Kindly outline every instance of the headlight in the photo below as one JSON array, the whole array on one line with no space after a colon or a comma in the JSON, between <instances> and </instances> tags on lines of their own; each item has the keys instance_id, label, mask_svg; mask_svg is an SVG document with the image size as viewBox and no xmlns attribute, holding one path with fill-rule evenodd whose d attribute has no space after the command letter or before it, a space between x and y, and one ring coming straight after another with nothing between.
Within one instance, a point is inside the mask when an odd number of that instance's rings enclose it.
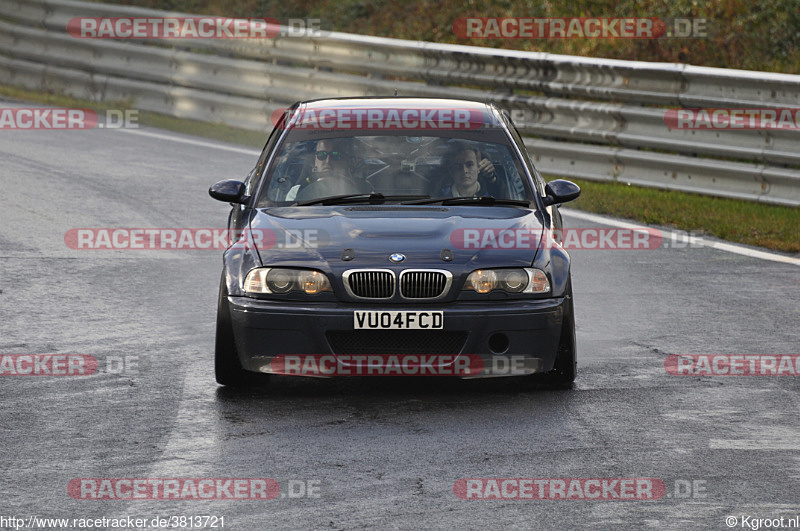
<instances>
[{"instance_id":1,"label":"headlight","mask_svg":"<svg viewBox=\"0 0 800 531\"><path fill-rule=\"evenodd\" d=\"M511 293L546 293L550 291L549 281L546 275L542 270L533 268L522 268L518 269L492 269L476 270L469 275L463 289L476 291L478 293L485 294L497 289Z\"/></svg>"},{"instance_id":2,"label":"headlight","mask_svg":"<svg viewBox=\"0 0 800 531\"><path fill-rule=\"evenodd\" d=\"M331 285L326 275L320 271L279 268L258 268L250 271L246 277L243 288L246 294L282 294L294 291L301 291L311 295L326 291L331 291Z\"/></svg>"},{"instance_id":3,"label":"headlight","mask_svg":"<svg viewBox=\"0 0 800 531\"><path fill-rule=\"evenodd\" d=\"M497 274L491 270L477 270L468 276L464 289L473 290L479 293L487 293L497 288Z\"/></svg>"}]
</instances>

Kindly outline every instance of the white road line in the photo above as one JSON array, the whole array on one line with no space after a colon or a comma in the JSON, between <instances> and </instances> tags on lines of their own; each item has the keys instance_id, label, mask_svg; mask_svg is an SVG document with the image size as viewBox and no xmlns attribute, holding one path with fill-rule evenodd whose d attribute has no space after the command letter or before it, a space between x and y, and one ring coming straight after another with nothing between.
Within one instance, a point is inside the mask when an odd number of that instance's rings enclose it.
<instances>
[{"instance_id":1,"label":"white road line","mask_svg":"<svg viewBox=\"0 0 800 531\"><path fill-rule=\"evenodd\" d=\"M790 264L800 266L800 258L754 249L731 243L707 240L701 237L692 237L692 243L725 252L742 255L754 258ZM605 216L568 209L561 209L562 213L566 216L615 227L637 230L646 230L651 227ZM671 238L676 241L683 241L686 237L686 233L659 229L662 234Z\"/></svg>"},{"instance_id":2,"label":"white road line","mask_svg":"<svg viewBox=\"0 0 800 531\"><path fill-rule=\"evenodd\" d=\"M744 439L709 439L709 449L734 450L767 451L785 451L789 450L794 451L800 450L800 442L796 440L782 440Z\"/></svg>"},{"instance_id":3,"label":"white road line","mask_svg":"<svg viewBox=\"0 0 800 531\"><path fill-rule=\"evenodd\" d=\"M196 146L213 148L238 153L258 156L262 152L256 149L231 146L207 141L198 140L190 138L186 138L136 129L117 129L120 131L132 134L136 134L153 138L172 141Z\"/></svg>"}]
</instances>

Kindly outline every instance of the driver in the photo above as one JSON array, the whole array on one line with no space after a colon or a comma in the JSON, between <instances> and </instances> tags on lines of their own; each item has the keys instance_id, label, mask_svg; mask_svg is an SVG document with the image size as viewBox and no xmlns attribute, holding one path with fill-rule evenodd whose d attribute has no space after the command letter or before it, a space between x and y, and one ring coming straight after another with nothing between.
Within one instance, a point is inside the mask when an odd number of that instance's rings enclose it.
<instances>
[{"instance_id":1,"label":"driver","mask_svg":"<svg viewBox=\"0 0 800 531\"><path fill-rule=\"evenodd\" d=\"M318 174L317 179L333 176L351 178L352 176L352 159L346 139L330 139L317 142L315 153L313 172Z\"/></svg>"},{"instance_id":2,"label":"driver","mask_svg":"<svg viewBox=\"0 0 800 531\"><path fill-rule=\"evenodd\" d=\"M285 199L289 201L314 199L331 195L343 195L351 193L369 193L371 190L367 183L358 180L353 173L353 160L350 139L344 138L319 140L316 144L314 155L314 164L309 183L302 188L298 185L289 190Z\"/></svg>"}]
</instances>

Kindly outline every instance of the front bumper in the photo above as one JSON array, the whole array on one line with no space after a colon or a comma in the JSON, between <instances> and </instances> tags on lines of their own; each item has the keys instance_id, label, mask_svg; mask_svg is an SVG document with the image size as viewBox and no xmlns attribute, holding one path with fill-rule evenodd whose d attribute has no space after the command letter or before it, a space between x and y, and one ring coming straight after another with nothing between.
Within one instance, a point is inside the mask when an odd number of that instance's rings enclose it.
<instances>
[{"instance_id":1,"label":"front bumper","mask_svg":"<svg viewBox=\"0 0 800 531\"><path fill-rule=\"evenodd\" d=\"M263 300L244 297L228 297L230 311L236 345L242 367L247 371L286 374L276 368L276 361L286 356L313 356L336 360L340 367L352 366L353 358L360 355L406 356L435 356L439 365L466 363L465 358L474 368L476 359L483 365L483 370L463 377L488 377L538 373L552 370L558 348L563 322L568 305L565 298L479 302L458 301L439 305L376 305L333 303L305 303ZM353 318L355 310L415 310L444 312L444 328L440 330L354 330ZM354 374L353 371L335 371L336 374Z\"/></svg>"}]
</instances>

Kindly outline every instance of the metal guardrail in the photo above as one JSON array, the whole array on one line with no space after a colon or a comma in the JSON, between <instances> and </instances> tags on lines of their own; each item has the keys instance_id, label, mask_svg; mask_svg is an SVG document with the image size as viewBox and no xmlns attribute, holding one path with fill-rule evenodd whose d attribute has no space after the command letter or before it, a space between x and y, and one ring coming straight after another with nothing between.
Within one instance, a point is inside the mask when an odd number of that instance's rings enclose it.
<instances>
[{"instance_id":1,"label":"metal guardrail","mask_svg":"<svg viewBox=\"0 0 800 531\"><path fill-rule=\"evenodd\" d=\"M271 113L299 99L362 95L389 95L396 89L403 95L455 97L494 101L524 118L518 123L542 173L598 180L619 180L635 184L796 206L800 204L800 169L799 130L670 130L664 121L665 106L706 107L800 107L800 76L697 67L686 65L620 61L406 41L333 32L324 38L282 37L266 40L222 40L124 41L75 39L66 33L67 22L74 17L156 17L185 15L126 6L59 0L0 0L0 49L0 74L8 83L53 90L96 101L130 99L142 110L266 131L271 127Z\"/></svg>"}]
</instances>

